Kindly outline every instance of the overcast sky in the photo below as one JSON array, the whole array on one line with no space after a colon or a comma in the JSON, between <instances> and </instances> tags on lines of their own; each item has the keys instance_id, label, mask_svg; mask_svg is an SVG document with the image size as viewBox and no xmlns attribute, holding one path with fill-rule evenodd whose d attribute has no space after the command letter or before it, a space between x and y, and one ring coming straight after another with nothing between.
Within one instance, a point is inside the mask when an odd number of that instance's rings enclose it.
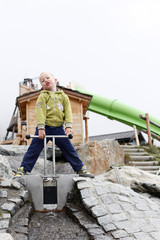
<instances>
[{"instance_id":1,"label":"overcast sky","mask_svg":"<svg viewBox=\"0 0 160 240\"><path fill-rule=\"evenodd\" d=\"M160 80L160 1L156 0L26 0L0 0L0 73L1 77L0 96L0 108L1 112L0 123L0 137L4 136L15 106L15 100L19 93L19 82L28 77L37 77L41 72L46 71L52 72L58 79L61 85L66 87L70 81L74 80L80 83L89 91L112 99L117 99L122 102L148 113L156 118L160 119L160 100L159 102ZM89 127L89 135L104 134L128 130L132 129L125 125L96 114L90 114Z\"/></svg>"}]
</instances>

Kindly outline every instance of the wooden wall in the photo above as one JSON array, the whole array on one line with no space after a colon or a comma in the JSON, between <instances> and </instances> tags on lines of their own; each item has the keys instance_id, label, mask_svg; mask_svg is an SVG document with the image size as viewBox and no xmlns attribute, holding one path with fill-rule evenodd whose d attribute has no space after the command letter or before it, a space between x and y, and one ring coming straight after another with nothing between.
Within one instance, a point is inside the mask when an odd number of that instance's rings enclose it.
<instances>
[{"instance_id":1,"label":"wooden wall","mask_svg":"<svg viewBox=\"0 0 160 240\"><path fill-rule=\"evenodd\" d=\"M76 145L83 143L84 139L83 128L83 107L82 102L77 99L74 99L70 98L71 107L72 109L73 125L74 137L72 142Z\"/></svg>"}]
</instances>

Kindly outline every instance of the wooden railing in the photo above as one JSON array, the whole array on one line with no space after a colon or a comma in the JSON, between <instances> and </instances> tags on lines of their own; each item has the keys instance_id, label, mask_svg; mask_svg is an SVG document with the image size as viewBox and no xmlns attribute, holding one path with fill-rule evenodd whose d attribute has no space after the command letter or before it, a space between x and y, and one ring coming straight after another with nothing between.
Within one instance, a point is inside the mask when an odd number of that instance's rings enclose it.
<instances>
[{"instance_id":1,"label":"wooden railing","mask_svg":"<svg viewBox=\"0 0 160 240\"><path fill-rule=\"evenodd\" d=\"M160 136L159 136L156 134L151 132L150 128L150 124L151 124L159 128L160 128L160 125L157 124L150 120L149 119L149 114L147 113L146 112L145 117L141 115L139 115L140 118L146 121L147 129L147 130L144 129L140 130L148 135L148 143L151 147L152 145L152 141L151 137L152 137L158 140L159 142L160 140Z\"/></svg>"}]
</instances>

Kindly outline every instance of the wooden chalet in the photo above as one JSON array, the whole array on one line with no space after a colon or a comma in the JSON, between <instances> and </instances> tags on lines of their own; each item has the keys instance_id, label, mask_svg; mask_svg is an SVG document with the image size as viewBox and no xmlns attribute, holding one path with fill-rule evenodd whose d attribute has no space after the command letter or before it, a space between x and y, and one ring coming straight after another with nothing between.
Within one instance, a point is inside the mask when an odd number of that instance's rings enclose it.
<instances>
[{"instance_id":1,"label":"wooden chalet","mask_svg":"<svg viewBox=\"0 0 160 240\"><path fill-rule=\"evenodd\" d=\"M12 144L19 145L29 145L31 140L26 140L24 135L28 134L32 135L35 133L36 123L35 112L36 102L41 90L39 90L37 85L33 84L31 79L26 79L19 85L20 91L20 95L16 99L17 114L15 118L15 113L12 117L10 125L7 130L8 132L14 129L14 131L16 134L16 138L12 142ZM66 88L58 85L56 89L63 90L67 94L70 100L72 110L73 124L74 137L71 142L75 145L80 145L78 144L84 143L84 139L88 140L88 118L86 115L87 110L92 97L92 96L87 94L83 94L77 91L73 90L69 87ZM7 137L1 144L7 144ZM14 123L12 122L14 118ZM85 121L85 124L82 122ZM11 145L11 140L10 143Z\"/></svg>"}]
</instances>

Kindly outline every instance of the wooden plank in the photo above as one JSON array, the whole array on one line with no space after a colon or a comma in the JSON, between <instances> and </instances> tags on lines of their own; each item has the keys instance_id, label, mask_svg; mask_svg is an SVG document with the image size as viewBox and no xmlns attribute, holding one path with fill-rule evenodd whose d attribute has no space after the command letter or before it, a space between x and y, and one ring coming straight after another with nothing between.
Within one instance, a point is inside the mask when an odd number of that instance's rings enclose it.
<instances>
[{"instance_id":1,"label":"wooden plank","mask_svg":"<svg viewBox=\"0 0 160 240\"><path fill-rule=\"evenodd\" d=\"M148 139L148 143L151 147L152 146L151 135L150 127L149 114L147 113L145 114L146 120L147 129Z\"/></svg>"},{"instance_id":2,"label":"wooden plank","mask_svg":"<svg viewBox=\"0 0 160 240\"><path fill-rule=\"evenodd\" d=\"M138 135L136 126L135 125L133 126L135 135L136 143L137 146L140 146Z\"/></svg>"},{"instance_id":3,"label":"wooden plank","mask_svg":"<svg viewBox=\"0 0 160 240\"><path fill-rule=\"evenodd\" d=\"M0 142L0 145L8 145L9 143L9 145L13 143L14 142L14 138L13 140L4 140Z\"/></svg>"},{"instance_id":4,"label":"wooden plank","mask_svg":"<svg viewBox=\"0 0 160 240\"><path fill-rule=\"evenodd\" d=\"M160 141L160 136L157 135L151 132L151 136L156 139ZM143 129L141 131L147 134L147 130Z\"/></svg>"},{"instance_id":5,"label":"wooden plank","mask_svg":"<svg viewBox=\"0 0 160 240\"><path fill-rule=\"evenodd\" d=\"M87 117L83 118L85 119L85 136L86 142L89 142L89 138L88 129L88 118Z\"/></svg>"},{"instance_id":6,"label":"wooden plank","mask_svg":"<svg viewBox=\"0 0 160 240\"><path fill-rule=\"evenodd\" d=\"M21 143L21 137L17 137L12 144L15 145L20 145Z\"/></svg>"},{"instance_id":7,"label":"wooden plank","mask_svg":"<svg viewBox=\"0 0 160 240\"><path fill-rule=\"evenodd\" d=\"M150 124L151 124L159 128L160 128L160 125L157 124L150 120L149 119ZM141 115L139 115L140 118L144 120L146 120L146 117L144 117Z\"/></svg>"}]
</instances>

